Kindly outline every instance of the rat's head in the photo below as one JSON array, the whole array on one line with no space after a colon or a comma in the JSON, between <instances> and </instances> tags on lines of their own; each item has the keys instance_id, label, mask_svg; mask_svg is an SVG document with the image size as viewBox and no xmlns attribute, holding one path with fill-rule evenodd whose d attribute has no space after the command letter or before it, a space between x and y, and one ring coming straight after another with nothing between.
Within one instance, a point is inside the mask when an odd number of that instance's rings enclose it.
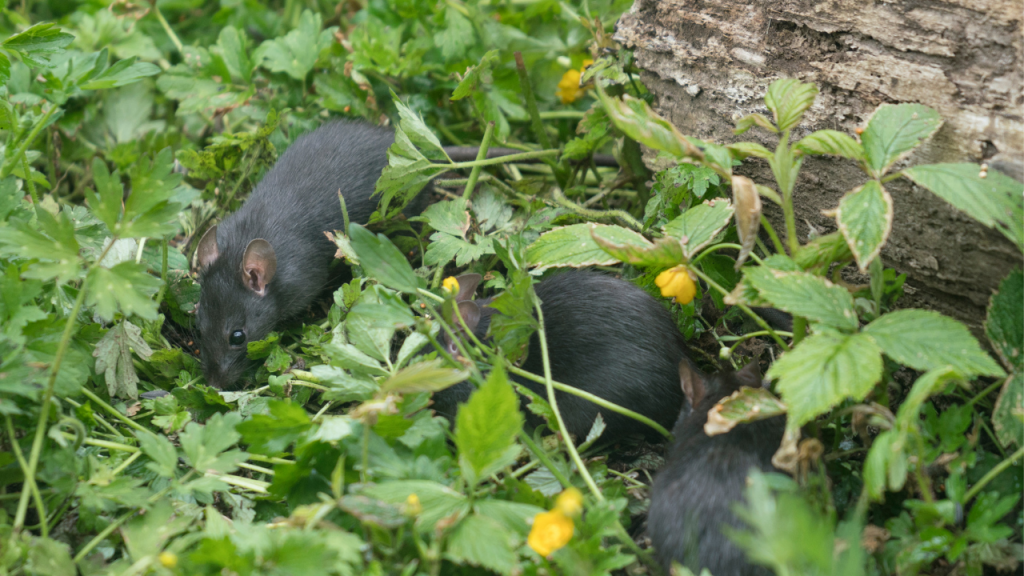
<instances>
[{"instance_id":1,"label":"rat's head","mask_svg":"<svg viewBox=\"0 0 1024 576\"><path fill-rule=\"evenodd\" d=\"M456 336L463 337L466 328L475 333L480 322L482 313L479 304L473 300L477 286L482 279L479 274L466 274L456 277L458 287L458 291L455 297L452 309L445 308L446 319ZM458 347L446 332L442 334L441 343L448 353L455 357L461 357ZM464 328L454 314L456 307L460 317L465 324Z\"/></svg>"},{"instance_id":2,"label":"rat's head","mask_svg":"<svg viewBox=\"0 0 1024 576\"><path fill-rule=\"evenodd\" d=\"M759 388L763 385L759 366L756 360L752 361L738 371L723 371L711 376L706 376L694 368L686 358L679 363L679 373L682 390L692 410L696 410L706 401L708 406L702 407L705 411L723 398L737 391L742 387Z\"/></svg>"},{"instance_id":3,"label":"rat's head","mask_svg":"<svg viewBox=\"0 0 1024 576\"><path fill-rule=\"evenodd\" d=\"M247 357L247 343L265 338L278 321L278 306L268 287L276 272L276 257L273 247L265 239L255 239L249 242L239 260L221 252L217 242L217 227L213 226L202 238L197 249L201 290L197 313L202 367L208 384L220 388L230 388L252 364Z\"/></svg>"}]
</instances>

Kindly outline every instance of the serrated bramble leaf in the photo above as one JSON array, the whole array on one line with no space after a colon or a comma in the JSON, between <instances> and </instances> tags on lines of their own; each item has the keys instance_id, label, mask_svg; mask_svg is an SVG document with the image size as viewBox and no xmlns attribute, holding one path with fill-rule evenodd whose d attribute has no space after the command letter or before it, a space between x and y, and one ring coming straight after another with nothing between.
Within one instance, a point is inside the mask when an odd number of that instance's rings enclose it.
<instances>
[{"instance_id":1,"label":"serrated bramble leaf","mask_svg":"<svg viewBox=\"0 0 1024 576\"><path fill-rule=\"evenodd\" d=\"M683 251L678 239L667 237L660 238L657 242L652 243L636 232L617 226L591 224L591 235L594 241L609 254L621 261L637 266L663 269L677 265L684 261Z\"/></svg>"},{"instance_id":2,"label":"serrated bramble leaf","mask_svg":"<svg viewBox=\"0 0 1024 576\"><path fill-rule=\"evenodd\" d=\"M523 425L523 418L518 408L518 399L509 382L501 363L495 365L484 384L472 394L466 404L460 407L456 417L455 440L459 455L459 463L464 477L472 487L496 471L514 462L520 451L516 438Z\"/></svg>"},{"instance_id":3,"label":"serrated bramble leaf","mask_svg":"<svg viewBox=\"0 0 1024 576\"><path fill-rule=\"evenodd\" d=\"M38 23L20 33L11 36L4 41L2 45L5 49L17 52L29 63L36 66L46 67L50 64L47 56L59 53L75 39L73 35L63 32L53 23Z\"/></svg>"},{"instance_id":4,"label":"serrated bramble leaf","mask_svg":"<svg viewBox=\"0 0 1024 576\"><path fill-rule=\"evenodd\" d=\"M399 113L401 131L405 133L411 142L424 153L426 157L436 160L440 159L450 162L440 142L434 133L419 115L402 102L392 90L391 94L395 105Z\"/></svg>"},{"instance_id":5,"label":"serrated bramble leaf","mask_svg":"<svg viewBox=\"0 0 1024 576\"><path fill-rule=\"evenodd\" d=\"M861 144L847 134L833 130L819 130L804 137L793 146L796 150L805 154L818 155L828 154L840 156L856 160L864 160L864 150Z\"/></svg>"},{"instance_id":6,"label":"serrated bramble leaf","mask_svg":"<svg viewBox=\"0 0 1024 576\"><path fill-rule=\"evenodd\" d=\"M840 232L834 232L815 239L802 246L795 254L794 259L800 268L809 271L813 269L829 265L835 262L845 262L851 260L853 256L845 239Z\"/></svg>"},{"instance_id":7,"label":"serrated bramble leaf","mask_svg":"<svg viewBox=\"0 0 1024 576\"><path fill-rule=\"evenodd\" d=\"M148 320L155 320L157 316L157 306L152 297L162 284L161 280L152 276L146 272L145 267L132 261L126 261L109 268L99 267L92 269L87 278L85 287L87 291L86 304L95 306L96 314L109 321L113 319L115 312L119 310L126 316L134 314Z\"/></svg>"},{"instance_id":8,"label":"serrated bramble leaf","mask_svg":"<svg viewBox=\"0 0 1024 576\"><path fill-rule=\"evenodd\" d=\"M708 413L704 429L705 433L710 436L726 433L738 424L752 422L785 414L786 408L784 404L768 390L764 388L752 388L744 387L718 402Z\"/></svg>"},{"instance_id":9,"label":"serrated bramble leaf","mask_svg":"<svg viewBox=\"0 0 1024 576\"><path fill-rule=\"evenodd\" d=\"M1005 367L1010 371L1024 372L1024 311L1024 272L1017 269L1004 278L995 294L991 297L985 324L986 335L993 348L999 355Z\"/></svg>"},{"instance_id":10,"label":"serrated bramble leaf","mask_svg":"<svg viewBox=\"0 0 1024 576\"><path fill-rule=\"evenodd\" d=\"M959 322L933 311L919 310L900 310L883 315L864 327L863 333L873 339L888 357L917 370L929 370L949 365L968 375L1004 376L1004 372L990 356L985 353L967 328Z\"/></svg>"},{"instance_id":11,"label":"serrated bramble leaf","mask_svg":"<svg viewBox=\"0 0 1024 576\"><path fill-rule=\"evenodd\" d=\"M95 369L97 373L103 373L109 395L113 397L125 397L134 399L138 397L137 387L139 380L133 362L132 350L143 360L148 360L154 352L141 337L141 328L125 320L109 330L97 343L92 355L96 358Z\"/></svg>"},{"instance_id":12,"label":"serrated bramble leaf","mask_svg":"<svg viewBox=\"0 0 1024 576\"><path fill-rule=\"evenodd\" d=\"M870 180L862 186L848 193L841 199L836 215L836 219L840 230L849 245L862 273L866 271L868 266L877 256L886 242L892 227L893 217L893 202L891 197L878 180Z\"/></svg>"},{"instance_id":13,"label":"serrated bramble leaf","mask_svg":"<svg viewBox=\"0 0 1024 576\"><path fill-rule=\"evenodd\" d=\"M539 325L534 315L534 308L531 293L532 280L530 276L516 269L509 277L505 291L487 305L500 313L492 315L489 332L502 351L509 360L515 362L525 353L530 337Z\"/></svg>"},{"instance_id":14,"label":"serrated bramble leaf","mask_svg":"<svg viewBox=\"0 0 1024 576\"><path fill-rule=\"evenodd\" d=\"M283 72L298 81L303 81L314 66L321 51L333 41L333 28L321 31L322 23L321 15L305 9L301 14L298 27L281 37L264 42L253 54L253 61L259 63L273 72Z\"/></svg>"},{"instance_id":15,"label":"serrated bramble leaf","mask_svg":"<svg viewBox=\"0 0 1024 576\"><path fill-rule=\"evenodd\" d=\"M616 263L618 259L608 254L600 245L595 242L590 233L591 224L585 223L555 228L541 235L527 250L527 257L530 265L541 270L553 267L582 267L596 265L608 265Z\"/></svg>"},{"instance_id":16,"label":"serrated bramble leaf","mask_svg":"<svg viewBox=\"0 0 1024 576\"><path fill-rule=\"evenodd\" d=\"M508 529L494 519L478 514L472 514L461 521L448 538L445 559L457 564L467 564L481 567L505 576L510 576L516 566L516 555L512 546L512 537Z\"/></svg>"},{"instance_id":17,"label":"serrated bramble leaf","mask_svg":"<svg viewBox=\"0 0 1024 576\"><path fill-rule=\"evenodd\" d=\"M627 94L620 99L608 96L598 83L597 88L599 99L616 127L632 139L654 149L663 151L680 158L688 156L701 156L700 151L689 142L675 127L652 110L645 101L636 99Z\"/></svg>"},{"instance_id":18,"label":"serrated bramble leaf","mask_svg":"<svg viewBox=\"0 0 1024 576\"><path fill-rule=\"evenodd\" d=\"M453 92L450 100L455 101L460 100L471 94L480 83L487 81L492 66L499 61L499 50L495 49L487 52L477 65L469 67L459 83Z\"/></svg>"},{"instance_id":19,"label":"serrated bramble leaf","mask_svg":"<svg viewBox=\"0 0 1024 576\"><path fill-rule=\"evenodd\" d=\"M852 296L845 288L833 284L827 280L804 272L783 272L762 266L746 268L744 281L757 290L761 297L776 308L840 330L853 331L859 326Z\"/></svg>"},{"instance_id":20,"label":"serrated bramble leaf","mask_svg":"<svg viewBox=\"0 0 1024 576\"><path fill-rule=\"evenodd\" d=\"M778 129L783 131L790 130L798 125L804 112L813 104L818 92L817 86L812 83L803 83L795 79L784 78L775 80L769 87L764 100L766 105L773 113Z\"/></svg>"},{"instance_id":21,"label":"serrated bramble leaf","mask_svg":"<svg viewBox=\"0 0 1024 576\"><path fill-rule=\"evenodd\" d=\"M1017 245L1019 249L1024 250L1024 185L996 170L988 171L983 179L979 165L967 163L937 164L914 166L901 172L917 184L924 187L986 226L996 228Z\"/></svg>"},{"instance_id":22,"label":"serrated bramble leaf","mask_svg":"<svg viewBox=\"0 0 1024 576\"><path fill-rule=\"evenodd\" d=\"M445 13L446 28L437 35L437 43L441 50L442 56L446 61L459 60L465 57L466 53L476 42L476 35L472 22L461 13L453 6L449 5Z\"/></svg>"},{"instance_id":23,"label":"serrated bramble leaf","mask_svg":"<svg viewBox=\"0 0 1024 576\"><path fill-rule=\"evenodd\" d=\"M993 428L1000 442L1007 447L1013 445L1022 446L1022 438L1024 438L1024 373L1016 372L1009 376L1003 386L994 408L992 418Z\"/></svg>"},{"instance_id":24,"label":"serrated bramble leaf","mask_svg":"<svg viewBox=\"0 0 1024 576\"><path fill-rule=\"evenodd\" d=\"M766 376L771 379L778 379L777 388L788 408L789 418L793 425L800 426L827 412L845 399L862 400L870 393L882 376L882 364L881 351L871 338L863 334L820 333L808 337L773 364Z\"/></svg>"},{"instance_id":25,"label":"serrated bramble leaf","mask_svg":"<svg viewBox=\"0 0 1024 576\"><path fill-rule=\"evenodd\" d=\"M861 136L861 141L865 154L867 165L873 177L881 177L892 164L913 150L925 139L931 136L942 124L941 118L935 110L919 104L882 104L872 115Z\"/></svg>"},{"instance_id":26,"label":"serrated bramble leaf","mask_svg":"<svg viewBox=\"0 0 1024 576\"><path fill-rule=\"evenodd\" d=\"M233 26L226 26L220 32L217 43L224 62L232 76L241 79L245 84L250 81L254 67L245 50L245 35Z\"/></svg>"},{"instance_id":27,"label":"serrated bramble leaf","mask_svg":"<svg viewBox=\"0 0 1024 576\"><path fill-rule=\"evenodd\" d=\"M361 493L373 498L395 505L405 505L410 495L415 494L420 502L422 510L417 519L417 527L433 528L437 522L449 517L462 515L469 511L469 504L465 496L439 483L422 480L401 480L362 487Z\"/></svg>"},{"instance_id":28,"label":"serrated bramble leaf","mask_svg":"<svg viewBox=\"0 0 1024 576\"><path fill-rule=\"evenodd\" d=\"M701 204L694 206L667 224L663 228L664 234L681 240L685 257L690 260L703 248L712 241L715 237L728 223L734 213L731 203L727 200L719 198L707 201Z\"/></svg>"},{"instance_id":29,"label":"serrated bramble leaf","mask_svg":"<svg viewBox=\"0 0 1024 576\"><path fill-rule=\"evenodd\" d=\"M357 224L353 223L350 227L350 239L353 248L359 256L361 264L368 276L373 278L385 286L410 294L414 294L419 286L419 280L413 271L411 266L395 245L383 234L376 235Z\"/></svg>"}]
</instances>

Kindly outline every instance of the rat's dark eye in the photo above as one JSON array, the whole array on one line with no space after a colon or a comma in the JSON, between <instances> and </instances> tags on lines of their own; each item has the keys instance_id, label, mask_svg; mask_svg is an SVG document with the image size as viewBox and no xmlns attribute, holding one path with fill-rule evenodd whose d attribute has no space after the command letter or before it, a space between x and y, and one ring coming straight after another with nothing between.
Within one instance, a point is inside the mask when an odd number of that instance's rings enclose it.
<instances>
[{"instance_id":1,"label":"rat's dark eye","mask_svg":"<svg viewBox=\"0 0 1024 576\"><path fill-rule=\"evenodd\" d=\"M240 330L236 330L231 333L229 340L229 344L232 346L242 346L245 342L245 335L244 331Z\"/></svg>"}]
</instances>

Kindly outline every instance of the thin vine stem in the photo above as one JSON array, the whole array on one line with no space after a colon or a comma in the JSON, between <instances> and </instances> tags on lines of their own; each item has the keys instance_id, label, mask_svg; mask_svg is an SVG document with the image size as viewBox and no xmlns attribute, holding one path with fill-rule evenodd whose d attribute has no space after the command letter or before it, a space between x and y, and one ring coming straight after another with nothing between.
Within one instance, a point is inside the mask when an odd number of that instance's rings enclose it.
<instances>
[{"instance_id":1,"label":"thin vine stem","mask_svg":"<svg viewBox=\"0 0 1024 576\"><path fill-rule=\"evenodd\" d=\"M538 328L537 333L540 345L544 374L545 383L549 403L555 415L560 429L564 434L565 447L591 492L600 502L604 502L605 498L590 475L570 438L562 416L558 407L551 375L551 369L546 337L544 316L538 299L534 298L534 306L538 320Z\"/></svg>"},{"instance_id":2,"label":"thin vine stem","mask_svg":"<svg viewBox=\"0 0 1024 576\"><path fill-rule=\"evenodd\" d=\"M489 122L486 127L476 159L477 163L478 162L487 158L487 152L490 146L494 128L494 122ZM472 168L472 169L463 192L463 198L469 199L476 187L476 184L482 169L482 165L478 164Z\"/></svg>"},{"instance_id":3,"label":"thin vine stem","mask_svg":"<svg viewBox=\"0 0 1024 576\"><path fill-rule=\"evenodd\" d=\"M623 210L595 210L582 207L568 199L560 187L555 187L553 191L553 197L557 204L566 208L581 216L592 219L619 218L631 227L638 231L643 229L643 225L631 215Z\"/></svg>"},{"instance_id":4,"label":"thin vine stem","mask_svg":"<svg viewBox=\"0 0 1024 576\"><path fill-rule=\"evenodd\" d=\"M146 428L132 420L108 404L87 388L83 387L81 390L84 396L117 419L135 430L143 432L150 432Z\"/></svg>"},{"instance_id":5,"label":"thin vine stem","mask_svg":"<svg viewBox=\"0 0 1024 576\"><path fill-rule=\"evenodd\" d=\"M52 103L50 109L46 112L41 120L34 126L32 131L26 139L21 143L16 151L11 157L16 159L22 156L41 131L44 126L48 123L50 118L60 107ZM0 173L0 179L9 175L11 171L10 165L5 163ZM28 178L28 173L25 177Z\"/></svg>"},{"instance_id":6,"label":"thin vine stem","mask_svg":"<svg viewBox=\"0 0 1024 576\"><path fill-rule=\"evenodd\" d=\"M48 537L48 526L45 520L47 516L46 510L37 484L33 475L28 475L28 463L24 460L24 455L16 438L16 433L10 416L5 415L7 431L10 438L13 452L26 480L27 486L31 493L36 506L38 515L41 520L41 533L43 538Z\"/></svg>"},{"instance_id":7,"label":"thin vine stem","mask_svg":"<svg viewBox=\"0 0 1024 576\"><path fill-rule=\"evenodd\" d=\"M69 316L54 358L50 376L43 392L40 412L28 464L28 468L25 472L26 478L35 476L46 433L51 401L54 394L54 388L61 364L68 348L76 321L85 299L86 289L84 284L80 287L79 292ZM16 533L24 527L25 515L27 510L29 491L23 491L16 513L13 528ZM96 261L102 261L102 256Z\"/></svg>"},{"instance_id":8,"label":"thin vine stem","mask_svg":"<svg viewBox=\"0 0 1024 576\"><path fill-rule=\"evenodd\" d=\"M764 330L768 332L771 336L785 351L789 351L790 347L765 320L758 315L745 304L739 303L735 304L750 317ZM697 268L687 268L703 280L710 286L725 295L730 293Z\"/></svg>"},{"instance_id":9,"label":"thin vine stem","mask_svg":"<svg viewBox=\"0 0 1024 576\"><path fill-rule=\"evenodd\" d=\"M969 502L989 483L1016 461L1024 457L1024 447L1021 447L1018 451L995 466L973 486L968 490L964 497L963 502L965 504Z\"/></svg>"}]
</instances>

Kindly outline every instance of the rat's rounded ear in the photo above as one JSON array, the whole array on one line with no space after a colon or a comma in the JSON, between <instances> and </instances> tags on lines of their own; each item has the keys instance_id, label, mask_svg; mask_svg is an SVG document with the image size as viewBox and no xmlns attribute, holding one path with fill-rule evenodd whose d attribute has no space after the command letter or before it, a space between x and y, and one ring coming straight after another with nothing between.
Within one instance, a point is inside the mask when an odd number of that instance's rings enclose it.
<instances>
[{"instance_id":1,"label":"rat's rounded ear","mask_svg":"<svg viewBox=\"0 0 1024 576\"><path fill-rule=\"evenodd\" d=\"M480 307L474 301L464 301L458 303L458 310L459 314L469 330L474 331L479 323L481 315ZM453 325L455 325L454 318L453 320Z\"/></svg>"},{"instance_id":2,"label":"rat's rounded ear","mask_svg":"<svg viewBox=\"0 0 1024 576\"><path fill-rule=\"evenodd\" d=\"M242 261L242 279L245 286L259 296L265 296L267 292L267 286L274 277L276 270L276 254L270 243L262 238L253 239L247 246Z\"/></svg>"},{"instance_id":3,"label":"rat's rounded ear","mask_svg":"<svg viewBox=\"0 0 1024 576\"><path fill-rule=\"evenodd\" d=\"M704 376L688 359L684 358L679 363L678 368L682 390L690 404L691 408L696 408L707 394L707 384Z\"/></svg>"},{"instance_id":4,"label":"rat's rounded ear","mask_svg":"<svg viewBox=\"0 0 1024 576\"><path fill-rule=\"evenodd\" d=\"M760 388L762 385L762 378L760 372L759 362L755 358L735 374L735 376L742 385L752 388Z\"/></svg>"},{"instance_id":5,"label":"rat's rounded ear","mask_svg":"<svg viewBox=\"0 0 1024 576\"><path fill-rule=\"evenodd\" d=\"M456 301L460 302L473 299L477 288L482 278L480 274L472 273L461 275L455 278L458 282L459 288L458 294L456 296Z\"/></svg>"},{"instance_id":6,"label":"rat's rounded ear","mask_svg":"<svg viewBox=\"0 0 1024 576\"><path fill-rule=\"evenodd\" d=\"M217 226L215 225L207 230L202 237L199 243L196 253L200 270L204 270L215 262L219 256L219 250L217 242Z\"/></svg>"}]
</instances>

